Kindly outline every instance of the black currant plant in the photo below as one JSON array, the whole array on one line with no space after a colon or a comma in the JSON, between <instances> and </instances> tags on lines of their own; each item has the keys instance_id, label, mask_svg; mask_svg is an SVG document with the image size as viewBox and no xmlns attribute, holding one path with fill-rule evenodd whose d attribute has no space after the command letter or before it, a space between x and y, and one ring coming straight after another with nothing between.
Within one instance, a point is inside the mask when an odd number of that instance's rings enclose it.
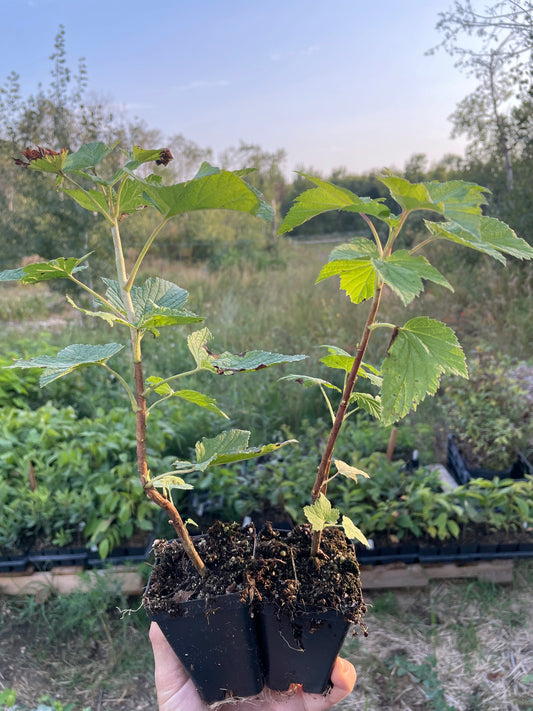
<instances>
[{"instance_id":1,"label":"black currant plant","mask_svg":"<svg viewBox=\"0 0 533 711\"><path fill-rule=\"evenodd\" d=\"M335 444L342 425L356 408L365 409L386 424L392 424L414 410L425 397L436 393L442 374L468 377L465 357L454 331L442 322L423 316L410 319L402 325L378 322L377 317L384 286L388 287L406 306L424 290L424 281L429 281L453 291L451 284L420 252L438 241L446 241L481 252L505 264L505 255L524 260L533 259L533 248L503 222L483 214L488 189L472 183L461 181L413 183L391 174L382 175L380 179L399 208L393 213L381 199L361 198L348 190L317 178L302 174L316 186L299 195L280 228L279 234L284 234L318 215L335 210L342 210L360 215L367 224L369 233L335 248L320 273L317 282L333 276L340 276L340 287L355 305L370 300L370 310L354 355L332 345L322 361L326 366L344 371L344 386L342 390L326 380L293 374L287 378L321 388L331 415L332 425L322 456L311 495L313 504L304 509L314 531L312 553L318 553L322 529L339 522L340 512L332 507L326 496L329 481L339 474L355 479L366 474L341 461L333 459ZM395 247L410 215L421 212L427 215L424 223L428 235L410 250ZM376 369L363 361L371 334L378 329L391 330L389 346L380 368ZM363 533L344 515L341 522L348 536L367 543ZM367 378L378 392L372 396L354 390L358 377ZM339 403L335 413L328 391L338 393ZM387 236L382 240L377 228L380 223ZM338 472L331 475L332 460Z\"/></svg>"},{"instance_id":2,"label":"black currant plant","mask_svg":"<svg viewBox=\"0 0 533 711\"><path fill-rule=\"evenodd\" d=\"M200 575L206 575L207 571L171 498L171 489L192 489L180 475L186 472L261 456L289 443L283 442L252 448L248 447L250 432L242 430L225 431L211 439L204 438L196 444L196 462L176 462L174 471L157 473L150 472L147 454L147 421L152 410L168 399L177 397L227 418L210 396L190 389L174 387L177 382L201 371L221 375L255 371L277 364L301 360L304 355L286 355L255 350L237 354L226 352L215 354L207 347L213 336L206 327L187 335L187 344L193 365L171 375L154 373L145 378L141 348L143 339L147 334L159 338L161 328L198 323L205 319L187 310L188 291L162 278L149 278L139 285L140 268L154 241L170 220L195 210L220 209L235 210L267 220L273 220L273 211L244 179L250 170L224 171L203 162L193 180L164 186L160 175L154 174L143 177L137 169L150 163L165 167L173 157L168 149L145 150L135 145L131 151L123 151L122 166L109 177L100 174L101 165L116 148L96 142L83 145L76 153L39 147L26 149L15 162L19 166L56 177L56 187L83 208L101 216L108 225L115 268L113 278L101 277L106 289L101 294L83 281L82 274L90 255L62 257L1 272L0 280L32 284L53 279L68 279L89 295L99 310L89 310L69 299L70 305L89 317L101 319L127 336L126 342L113 342L100 345L71 344L53 356L37 356L28 360L18 360L11 368L42 368L40 383L45 386L75 370L95 365L109 371L122 384L136 418L136 443L139 480L147 496L166 512L184 548ZM120 225L124 218L144 209L152 209L158 216L157 223L138 253L132 269L127 269ZM119 373L108 362L128 344L132 355L133 373Z\"/></svg>"}]
</instances>

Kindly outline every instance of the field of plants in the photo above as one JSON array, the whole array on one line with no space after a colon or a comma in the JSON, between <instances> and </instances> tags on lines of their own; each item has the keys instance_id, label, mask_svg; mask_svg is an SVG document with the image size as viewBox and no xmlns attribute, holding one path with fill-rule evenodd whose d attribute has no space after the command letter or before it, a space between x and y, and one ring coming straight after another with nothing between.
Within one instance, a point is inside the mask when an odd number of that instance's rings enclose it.
<instances>
[{"instance_id":1,"label":"field of plants","mask_svg":"<svg viewBox=\"0 0 533 711\"><path fill-rule=\"evenodd\" d=\"M464 540L470 530L493 539L524 536L533 521L533 479L477 480L454 489L445 488L431 464L446 462L447 434L452 431L468 434L493 457L492 467L504 466L505 453L520 450L530 457L533 380L528 344L533 341L531 321L525 318L533 292L531 272L516 262L501 270L480 258L454 263L451 249L440 256L452 266L453 295L436 286L408 308L412 317L421 311L454 326L468 356L471 387L453 378L443 379L439 393L398 426L393 458L386 456L393 428L379 425L365 414L346 422L336 455L371 475L357 485L334 481L335 498L368 536L383 544L416 539L431 541ZM127 401L108 410L102 406L103 394L119 387L112 377L85 368L40 390L36 370L0 369L0 461L0 555L16 555L30 548L87 547L105 559L119 544L147 542L152 533L170 534L138 486L133 443L134 422ZM386 593L371 596L370 641L348 642L346 650L360 670L360 684L346 708L466 709L499 709L496 690L508 682L501 657L487 670L479 661L496 639L480 639L489 615L510 616L503 628L493 619L494 634L517 635L518 604L532 575L527 563L517 567L516 595L505 612L506 594L500 588L451 584L416 593ZM92 595L2 601L3 658L14 660L22 673L4 672L5 700L9 689L17 689L19 709L32 709L41 695L52 695L73 711L84 708L134 709L151 708L150 656L142 612L120 621L114 608L137 607L137 601L123 600L117 590L110 608L102 610L98 590ZM332 245L282 241L274 264L265 255L215 269L201 262L179 263L152 259L146 273L171 279L191 291L197 313L208 306L217 348L235 351L251 346L311 356L297 366L300 374L321 375L322 344L336 343L350 351L361 328L334 284L313 282ZM214 394L221 409L234 414L231 426L252 421L254 441L299 440L261 462L222 467L215 474L195 475L193 491L179 492L182 511L204 527L215 517L240 521L247 515L284 514L298 519L315 473L328 415L319 391L279 379L296 368L267 369L253 378L214 378ZM63 308L65 295L40 284L32 288L7 285L0 291L4 338L0 347L2 365L43 352L54 353L67 342L97 342L101 333L94 321L72 316ZM148 445L151 464L158 468L188 455L200 431L216 434L228 425L215 414L183 402L153 413L158 421ZM521 642L521 672L513 671L514 690L505 709L525 709L532 657ZM383 615L397 626L398 642L386 652L374 648ZM130 670L120 648L133 634L144 651L143 667ZM178 344L156 355L146 343L146 359L157 358L162 373L177 359L189 357ZM492 605L484 621L472 609L473 594L488 595ZM31 645L14 644L27 624L39 630ZM450 635L459 635L460 659L451 671ZM388 344L376 338L368 362ZM443 593L453 601L449 614L439 607ZM102 658L108 666L110 677L97 677ZM74 667L64 661L74 648L79 662ZM460 663L471 665L468 686L467 681ZM40 335L29 338L28 319ZM416 449L420 467L408 466ZM425 610L423 619L414 619L418 604ZM460 616L466 615L468 633L461 629ZM394 319L394 300L384 318ZM63 620L57 633L48 623ZM54 667L50 676L44 658Z\"/></svg>"}]
</instances>

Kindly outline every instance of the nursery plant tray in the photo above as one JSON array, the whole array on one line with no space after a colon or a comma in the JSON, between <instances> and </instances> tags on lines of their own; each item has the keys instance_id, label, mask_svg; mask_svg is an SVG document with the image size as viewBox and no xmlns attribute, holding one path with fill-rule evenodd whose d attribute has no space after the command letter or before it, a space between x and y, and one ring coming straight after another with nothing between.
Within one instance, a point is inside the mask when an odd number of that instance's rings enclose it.
<instances>
[{"instance_id":1,"label":"nursery plant tray","mask_svg":"<svg viewBox=\"0 0 533 711\"><path fill-rule=\"evenodd\" d=\"M16 573L25 571L28 563L28 558L26 554L21 554L19 555L9 555L0 557L0 573Z\"/></svg>"},{"instance_id":2,"label":"nursery plant tray","mask_svg":"<svg viewBox=\"0 0 533 711\"><path fill-rule=\"evenodd\" d=\"M50 570L57 567L65 566L69 567L74 566L80 566L85 567L88 556L88 552L86 548L71 548L69 549L54 549L38 551L30 551L27 557L28 562L33 566L35 570L42 571Z\"/></svg>"},{"instance_id":3,"label":"nursery plant tray","mask_svg":"<svg viewBox=\"0 0 533 711\"><path fill-rule=\"evenodd\" d=\"M423 564L442 563L450 563L465 564L478 561L486 561L502 559L527 558L533 558L533 540L528 543L522 542L510 543L480 544L482 543L467 544L424 546L409 545L394 547L387 547L372 549L358 548L357 555L360 565L371 565L375 566L393 563L403 563L408 564L419 563Z\"/></svg>"}]
</instances>

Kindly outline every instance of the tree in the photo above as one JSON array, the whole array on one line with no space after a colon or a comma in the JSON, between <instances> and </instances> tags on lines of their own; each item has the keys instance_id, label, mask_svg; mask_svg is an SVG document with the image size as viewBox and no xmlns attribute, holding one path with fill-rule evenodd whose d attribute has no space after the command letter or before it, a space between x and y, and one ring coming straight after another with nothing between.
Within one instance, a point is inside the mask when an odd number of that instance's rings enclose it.
<instances>
[{"instance_id":1,"label":"tree","mask_svg":"<svg viewBox=\"0 0 533 711\"><path fill-rule=\"evenodd\" d=\"M531 55L533 47L533 3L529 0L500 0L480 12L469 0L455 0L452 9L441 13L436 28L444 35L441 43L432 49L430 53L442 48L456 58L456 67L477 79L477 85L473 92L462 100L451 117L453 124L453 135L466 134L470 141L468 148L470 153L486 158L491 155L496 156L504 165L507 190L510 194L514 187L514 124L516 120L512 108L531 96Z\"/></svg>"}]
</instances>

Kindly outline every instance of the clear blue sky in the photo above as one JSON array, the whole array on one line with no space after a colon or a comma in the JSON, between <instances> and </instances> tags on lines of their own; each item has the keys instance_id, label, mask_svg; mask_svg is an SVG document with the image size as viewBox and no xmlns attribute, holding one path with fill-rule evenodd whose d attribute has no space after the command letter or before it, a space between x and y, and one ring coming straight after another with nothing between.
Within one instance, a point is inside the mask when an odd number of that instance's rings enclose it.
<instances>
[{"instance_id":1,"label":"clear blue sky","mask_svg":"<svg viewBox=\"0 0 533 711\"><path fill-rule=\"evenodd\" d=\"M270 150L285 148L287 153L286 171L304 167L327 172L342 165L352 172L402 166L414 152L426 153L433 161L448 152L463 153L463 142L450 140L449 116L458 101L473 88L470 80L460 75L447 55L424 56L424 52L439 41L435 28L438 12L448 8L452 0L261 0L81 0L0 0L0 84L12 70L17 71L26 94L35 90L39 81L48 83L54 39L60 24L65 25L69 66L76 67L79 57L86 58L90 91L104 96L169 136L179 133L216 153L243 140Z\"/></svg>"}]
</instances>

